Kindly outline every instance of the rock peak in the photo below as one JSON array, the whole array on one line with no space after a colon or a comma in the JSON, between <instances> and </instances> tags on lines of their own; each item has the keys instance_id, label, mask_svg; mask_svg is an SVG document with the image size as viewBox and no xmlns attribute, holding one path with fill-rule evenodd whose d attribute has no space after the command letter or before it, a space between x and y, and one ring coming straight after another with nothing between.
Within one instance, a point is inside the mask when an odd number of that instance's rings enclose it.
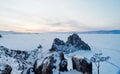
<instances>
[{"instance_id":1,"label":"rock peak","mask_svg":"<svg viewBox=\"0 0 120 74\"><path fill-rule=\"evenodd\" d=\"M79 50L91 50L90 46L80 39L82 38L78 37L80 36L78 35L74 33L75 34L70 35L67 40L66 43L58 38L55 38L53 44L52 45L52 49L51 47L50 51L61 51L67 53L73 52Z\"/></svg>"},{"instance_id":2,"label":"rock peak","mask_svg":"<svg viewBox=\"0 0 120 74\"><path fill-rule=\"evenodd\" d=\"M59 45L64 45L65 44L64 41L60 40L59 38L55 38L54 40L54 44Z\"/></svg>"},{"instance_id":3,"label":"rock peak","mask_svg":"<svg viewBox=\"0 0 120 74\"><path fill-rule=\"evenodd\" d=\"M72 45L76 47L77 46L80 44L81 44L81 39L78 35L74 33L75 34L73 34L69 36L67 41L66 44L69 45L71 44Z\"/></svg>"}]
</instances>

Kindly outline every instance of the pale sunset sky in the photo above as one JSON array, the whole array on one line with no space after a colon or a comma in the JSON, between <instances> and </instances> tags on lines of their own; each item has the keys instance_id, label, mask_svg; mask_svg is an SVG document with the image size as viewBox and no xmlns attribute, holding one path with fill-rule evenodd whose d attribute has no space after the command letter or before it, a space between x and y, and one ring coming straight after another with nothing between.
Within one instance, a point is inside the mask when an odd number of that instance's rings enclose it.
<instances>
[{"instance_id":1,"label":"pale sunset sky","mask_svg":"<svg viewBox=\"0 0 120 74\"><path fill-rule=\"evenodd\" d=\"M78 31L83 31L102 30L109 30L120 29L120 0L0 0L0 30L5 31L9 31L28 32L61 32Z\"/></svg>"}]
</instances>

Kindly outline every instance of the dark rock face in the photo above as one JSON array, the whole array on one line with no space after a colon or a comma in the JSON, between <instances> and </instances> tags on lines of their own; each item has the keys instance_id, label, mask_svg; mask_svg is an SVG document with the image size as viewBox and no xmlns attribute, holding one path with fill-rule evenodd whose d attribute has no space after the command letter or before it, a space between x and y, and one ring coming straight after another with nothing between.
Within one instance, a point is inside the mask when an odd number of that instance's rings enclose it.
<instances>
[{"instance_id":1,"label":"dark rock face","mask_svg":"<svg viewBox=\"0 0 120 74\"><path fill-rule=\"evenodd\" d=\"M67 40L65 44L62 40L61 40L57 38L56 39L55 38L52 46L50 50L51 51L61 51L67 53L73 52L79 50L91 50L91 49L88 44L87 44L83 41L81 39L77 34L72 34L74 35L70 35Z\"/></svg>"},{"instance_id":2,"label":"dark rock face","mask_svg":"<svg viewBox=\"0 0 120 74\"><path fill-rule=\"evenodd\" d=\"M73 69L77 69L75 70L88 74L92 74L92 63L91 62L87 62L87 59L86 58L73 56L72 59Z\"/></svg>"},{"instance_id":3,"label":"dark rock face","mask_svg":"<svg viewBox=\"0 0 120 74\"><path fill-rule=\"evenodd\" d=\"M0 33L0 38L2 38L2 35Z\"/></svg>"},{"instance_id":4,"label":"dark rock face","mask_svg":"<svg viewBox=\"0 0 120 74\"><path fill-rule=\"evenodd\" d=\"M71 35L69 36L67 41L66 44L68 45L72 45L76 47L77 47L81 44L82 44L81 38L76 34Z\"/></svg>"},{"instance_id":5,"label":"dark rock face","mask_svg":"<svg viewBox=\"0 0 120 74\"><path fill-rule=\"evenodd\" d=\"M51 57L46 58L43 63L42 74L53 74L53 71L52 70L56 67L54 66L55 60L53 56L49 56Z\"/></svg>"},{"instance_id":6,"label":"dark rock face","mask_svg":"<svg viewBox=\"0 0 120 74\"><path fill-rule=\"evenodd\" d=\"M79 49L86 50L90 50L90 47L83 41L81 39L77 34L72 34L74 35L69 36L67 41L66 44L67 46L71 45Z\"/></svg>"},{"instance_id":7,"label":"dark rock face","mask_svg":"<svg viewBox=\"0 0 120 74\"><path fill-rule=\"evenodd\" d=\"M52 45L52 49L51 47L50 51L56 51L60 49L58 48L62 49L60 48L66 44L61 40L59 38L55 38L53 44Z\"/></svg>"},{"instance_id":8,"label":"dark rock face","mask_svg":"<svg viewBox=\"0 0 120 74\"><path fill-rule=\"evenodd\" d=\"M54 42L53 44L60 45L65 45L65 43L61 40L57 38L56 39L55 37Z\"/></svg>"},{"instance_id":9,"label":"dark rock face","mask_svg":"<svg viewBox=\"0 0 120 74\"><path fill-rule=\"evenodd\" d=\"M53 74L53 69L55 68L54 64L56 60L54 59L53 55L50 56L45 58L41 64L37 67L37 59L35 62L33 70L34 68L33 72L34 71L35 74Z\"/></svg>"},{"instance_id":10,"label":"dark rock face","mask_svg":"<svg viewBox=\"0 0 120 74\"><path fill-rule=\"evenodd\" d=\"M59 67L59 71L64 72L64 71L68 71L67 67L68 65L67 61L64 56L63 52L61 52L60 55L60 60Z\"/></svg>"},{"instance_id":11,"label":"dark rock face","mask_svg":"<svg viewBox=\"0 0 120 74\"><path fill-rule=\"evenodd\" d=\"M10 65L2 65L4 64L0 65L0 74L11 74L12 69Z\"/></svg>"}]
</instances>

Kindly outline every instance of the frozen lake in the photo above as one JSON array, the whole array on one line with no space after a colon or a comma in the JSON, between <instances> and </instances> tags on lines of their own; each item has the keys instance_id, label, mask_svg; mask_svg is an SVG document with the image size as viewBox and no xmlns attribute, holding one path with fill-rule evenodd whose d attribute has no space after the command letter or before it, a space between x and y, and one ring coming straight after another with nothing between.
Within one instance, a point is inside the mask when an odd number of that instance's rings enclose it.
<instances>
[{"instance_id":1,"label":"frozen lake","mask_svg":"<svg viewBox=\"0 0 120 74\"><path fill-rule=\"evenodd\" d=\"M109 63L105 62L101 64L100 70L100 74L120 74L118 73L120 70L120 34L79 34L79 35L83 41L84 41L89 44L92 49L92 54L98 52L102 52L105 56L109 56L111 57L109 61L112 63ZM0 38L0 46L4 46L11 49L18 50L18 49L21 50L29 50L27 51L31 50L36 49L39 44L41 44L43 46L43 50L45 50L45 51L51 48L51 46L53 42L54 38L56 38L56 37L61 39L62 40L66 41L68 36L71 34L56 34L50 33L46 33L44 34L9 34L3 35L3 38ZM83 53L85 52L79 54L83 55L81 54L85 55L87 54L87 56L91 55L91 53L89 54L90 53ZM96 74L95 69L96 68L93 68L94 70L93 74Z\"/></svg>"},{"instance_id":2,"label":"frozen lake","mask_svg":"<svg viewBox=\"0 0 120 74\"><path fill-rule=\"evenodd\" d=\"M24 50L31 50L35 49L40 43L43 47L48 47L45 49L49 49L51 46L54 39L55 37L56 39L56 37L61 39L62 40L66 41L67 37L71 34L53 34L47 33L45 34L13 34L3 35L3 38L0 39L0 45L6 46L6 47L17 50L17 49ZM79 34L79 35L82 39L84 41L89 44L92 48L100 49L102 48L111 49L115 49L119 51L120 50L119 45L120 47L120 34Z\"/></svg>"}]
</instances>

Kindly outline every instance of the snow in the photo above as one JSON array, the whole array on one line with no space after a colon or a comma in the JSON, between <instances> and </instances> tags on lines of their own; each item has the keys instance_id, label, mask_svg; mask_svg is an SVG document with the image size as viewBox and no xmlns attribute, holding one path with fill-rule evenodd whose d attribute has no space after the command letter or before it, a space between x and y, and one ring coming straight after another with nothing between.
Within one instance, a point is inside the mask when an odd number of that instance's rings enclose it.
<instances>
[{"instance_id":1,"label":"snow","mask_svg":"<svg viewBox=\"0 0 120 74\"><path fill-rule=\"evenodd\" d=\"M76 55L73 57L80 59L85 59L83 58L85 57Z\"/></svg>"},{"instance_id":2,"label":"snow","mask_svg":"<svg viewBox=\"0 0 120 74\"><path fill-rule=\"evenodd\" d=\"M69 60L68 64L69 66L68 68L69 70L73 68L72 67L71 56L75 55L80 56L87 57L89 59L96 53L101 52L99 53L103 53L103 56L110 56L110 59L106 62L101 63L100 70L100 74L118 74L120 71L120 47L119 49L120 43L120 34L79 34L79 35L84 42L88 43L88 46L89 44L92 50L90 51L78 51L70 54L66 54L65 57ZM39 44L41 44L43 48L41 49L43 49L43 53L46 53L42 56L46 56L48 51L48 49L50 49L52 45L54 38L56 38L56 37L62 40L66 41L68 36L71 34L61 34L49 33L45 33L43 34L6 34L2 35L3 37L4 38L0 38L0 46L4 46L11 49L18 50L18 49L21 50L26 50L28 51L33 50L37 48ZM16 60L12 59L11 59L12 61L7 61L4 59L3 58L1 62L0 60L0 63L5 62L8 64L13 64L12 68L13 67L17 68L17 64L14 64L11 62ZM93 74L97 74L95 65L93 63ZM77 74L77 72L76 71L72 71L69 73L69 72L63 73L60 74L70 74L70 73L73 74L73 73ZM15 74L17 73L13 73L11 74ZM16 72L16 68L15 71L13 72Z\"/></svg>"},{"instance_id":3,"label":"snow","mask_svg":"<svg viewBox=\"0 0 120 74\"><path fill-rule=\"evenodd\" d=\"M7 64L11 66L11 67L15 69L12 70L12 74L16 74L16 73L20 74L21 73L17 70L18 68L18 64L16 60L10 57L6 57L5 55L0 55L1 59L0 57L0 65ZM2 69L4 69L3 67ZM8 59L9 59L9 60L8 61ZM2 67L2 66L1 65L1 67ZM1 70L1 69L0 68L0 70Z\"/></svg>"},{"instance_id":4,"label":"snow","mask_svg":"<svg viewBox=\"0 0 120 74\"><path fill-rule=\"evenodd\" d=\"M1 64L0 65L0 70L4 70L5 69L5 65Z\"/></svg>"},{"instance_id":5,"label":"snow","mask_svg":"<svg viewBox=\"0 0 120 74\"><path fill-rule=\"evenodd\" d=\"M61 72L61 74L83 74L75 70L71 70L73 71L65 72Z\"/></svg>"}]
</instances>

